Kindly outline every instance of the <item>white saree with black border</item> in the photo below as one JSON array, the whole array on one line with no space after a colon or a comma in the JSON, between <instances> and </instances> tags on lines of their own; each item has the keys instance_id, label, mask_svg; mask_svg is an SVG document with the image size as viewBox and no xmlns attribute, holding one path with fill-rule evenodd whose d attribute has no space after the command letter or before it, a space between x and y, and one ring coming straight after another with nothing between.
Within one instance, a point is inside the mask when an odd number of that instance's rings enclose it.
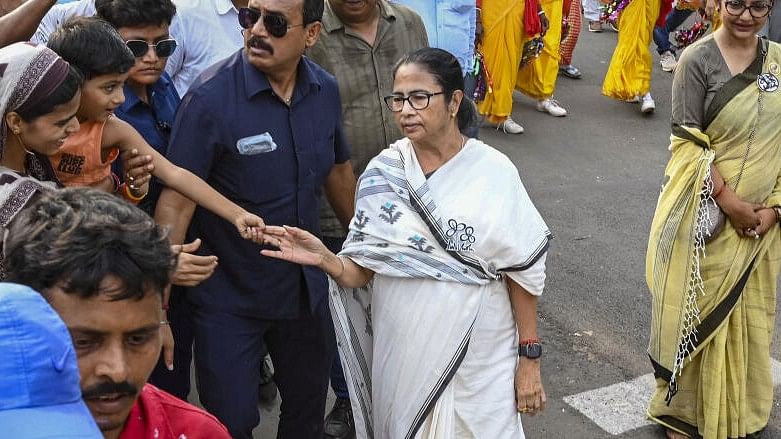
<instances>
[{"instance_id":1,"label":"white saree with black border","mask_svg":"<svg viewBox=\"0 0 781 439\"><path fill-rule=\"evenodd\" d=\"M331 280L329 297L342 364L349 389L358 438L390 439L479 437L495 439L524 437L514 402L514 376L517 359L517 336L504 277L508 276L534 295L543 293L545 259L551 234L531 201L512 162L497 150L475 139L470 139L461 151L427 178L422 172L410 140L401 139L372 160L358 182L356 211L341 255L376 273L367 288L344 289Z\"/></svg>"}]
</instances>

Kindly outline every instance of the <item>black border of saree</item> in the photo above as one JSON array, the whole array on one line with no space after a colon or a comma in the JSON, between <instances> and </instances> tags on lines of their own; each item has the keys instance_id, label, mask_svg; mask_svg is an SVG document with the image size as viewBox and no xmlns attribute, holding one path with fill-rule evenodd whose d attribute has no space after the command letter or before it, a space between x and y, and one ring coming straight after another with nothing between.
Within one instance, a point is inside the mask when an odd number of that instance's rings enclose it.
<instances>
[{"instance_id":1,"label":"black border of saree","mask_svg":"<svg viewBox=\"0 0 781 439\"><path fill-rule=\"evenodd\" d=\"M697 349L703 340L709 338L712 333L717 329L723 320L727 317L739 300L753 268L755 260L752 260L736 284L730 292L696 328L697 338L693 342L693 350ZM654 376L669 382L672 376L672 372L655 361L650 358L654 371Z\"/></svg>"},{"instance_id":2,"label":"black border of saree","mask_svg":"<svg viewBox=\"0 0 781 439\"><path fill-rule=\"evenodd\" d=\"M687 435L692 439L702 439L702 437L699 433L696 427L671 416L661 416L656 419L675 429L685 433ZM747 434L746 436L736 437L737 438L729 437L727 439L761 439L765 428L763 428L756 432Z\"/></svg>"}]
</instances>

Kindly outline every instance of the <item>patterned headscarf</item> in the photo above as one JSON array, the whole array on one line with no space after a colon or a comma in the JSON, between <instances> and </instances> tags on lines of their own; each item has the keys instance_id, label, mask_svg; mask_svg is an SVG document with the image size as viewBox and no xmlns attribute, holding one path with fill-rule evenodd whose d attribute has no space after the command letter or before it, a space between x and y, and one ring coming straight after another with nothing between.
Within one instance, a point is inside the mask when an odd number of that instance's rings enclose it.
<instances>
[{"instance_id":1,"label":"patterned headscarf","mask_svg":"<svg viewBox=\"0 0 781 439\"><path fill-rule=\"evenodd\" d=\"M45 100L63 83L69 73L69 64L47 47L30 43L16 43L0 49L0 117L0 157L2 157L5 148L7 137L6 114L11 111L19 111L31 108Z\"/></svg>"}]
</instances>

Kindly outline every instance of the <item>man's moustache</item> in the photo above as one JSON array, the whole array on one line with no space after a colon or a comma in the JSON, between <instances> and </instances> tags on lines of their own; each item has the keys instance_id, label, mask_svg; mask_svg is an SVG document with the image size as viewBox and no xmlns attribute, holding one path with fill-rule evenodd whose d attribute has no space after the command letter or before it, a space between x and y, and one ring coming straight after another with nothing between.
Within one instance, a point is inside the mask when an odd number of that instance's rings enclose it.
<instances>
[{"instance_id":1,"label":"man's moustache","mask_svg":"<svg viewBox=\"0 0 781 439\"><path fill-rule=\"evenodd\" d=\"M125 394L131 396L138 394L138 388L126 381L115 383L111 381L104 381L89 387L82 391L82 399L93 399L108 395L121 394Z\"/></svg>"},{"instance_id":2,"label":"man's moustache","mask_svg":"<svg viewBox=\"0 0 781 439\"><path fill-rule=\"evenodd\" d=\"M274 52L273 47L272 47L261 38L257 36L253 36L249 38L247 44L251 47L256 48L268 51L272 56Z\"/></svg>"}]
</instances>

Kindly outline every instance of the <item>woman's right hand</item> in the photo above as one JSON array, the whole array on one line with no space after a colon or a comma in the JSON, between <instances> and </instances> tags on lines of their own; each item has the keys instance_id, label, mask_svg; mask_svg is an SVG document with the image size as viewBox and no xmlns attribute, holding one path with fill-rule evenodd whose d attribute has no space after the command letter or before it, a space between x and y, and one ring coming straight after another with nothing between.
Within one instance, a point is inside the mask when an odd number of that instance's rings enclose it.
<instances>
[{"instance_id":1,"label":"woman's right hand","mask_svg":"<svg viewBox=\"0 0 781 439\"><path fill-rule=\"evenodd\" d=\"M260 251L262 255L279 259L298 264L304 265L321 266L325 258L330 252L327 248L317 237L306 231L295 227L285 226L266 226L264 231L263 239L263 243L278 248L278 250L273 250L265 249Z\"/></svg>"},{"instance_id":2,"label":"woman's right hand","mask_svg":"<svg viewBox=\"0 0 781 439\"><path fill-rule=\"evenodd\" d=\"M737 196L731 189L726 188L719 198L718 203L721 208L729 219L732 225L740 236L749 236L745 233L749 230L753 230L761 224L761 220L757 211L763 208L762 205L744 201Z\"/></svg>"}]
</instances>

